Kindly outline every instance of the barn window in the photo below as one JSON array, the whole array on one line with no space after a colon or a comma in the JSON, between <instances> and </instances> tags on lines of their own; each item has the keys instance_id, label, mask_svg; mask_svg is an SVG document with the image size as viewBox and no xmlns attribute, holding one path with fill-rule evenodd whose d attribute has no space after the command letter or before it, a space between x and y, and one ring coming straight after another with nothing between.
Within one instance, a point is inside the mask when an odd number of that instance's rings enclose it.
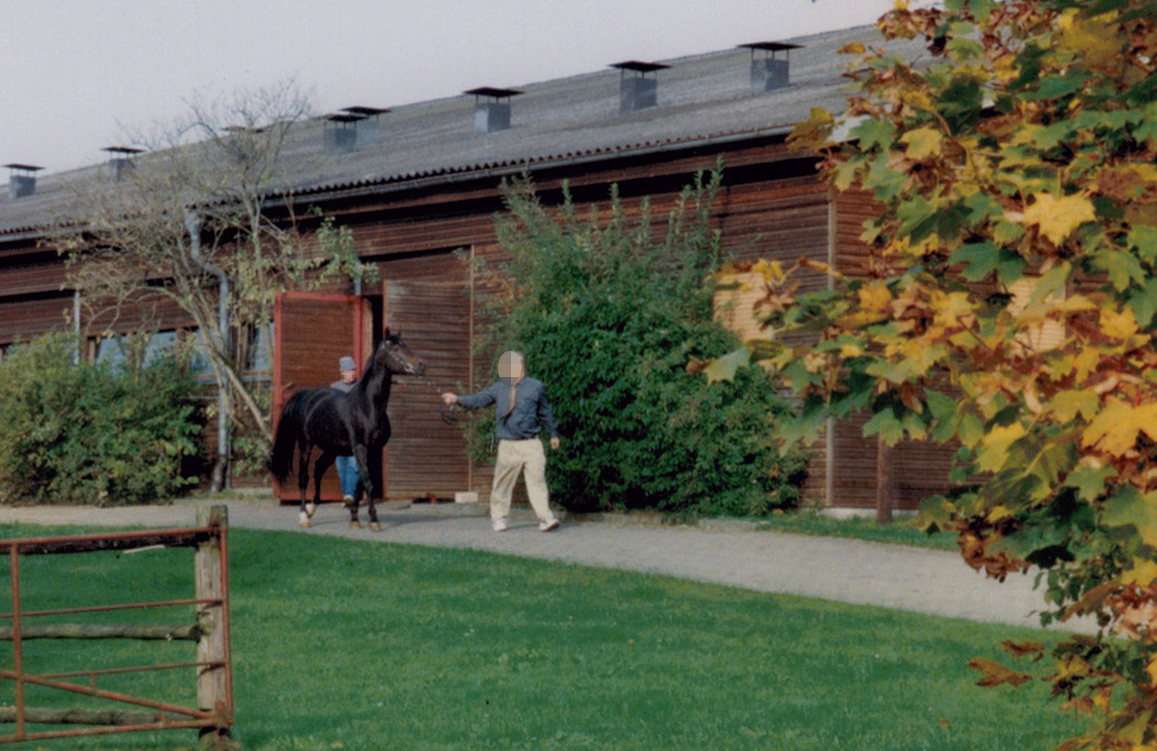
<instances>
[{"instance_id":1,"label":"barn window","mask_svg":"<svg viewBox=\"0 0 1157 751\"><path fill-rule=\"evenodd\" d=\"M272 343L273 339L273 323L264 326L251 328L248 333L248 338L246 351L244 376L246 381L270 381L272 377L273 361Z\"/></svg>"},{"instance_id":2,"label":"barn window","mask_svg":"<svg viewBox=\"0 0 1157 751\"><path fill-rule=\"evenodd\" d=\"M101 363L107 363L116 366L123 366L127 363L135 345L126 338L134 335L117 335L102 338L96 342L96 362ZM173 352L178 340L178 333L174 330L153 333L143 347L143 364L147 365L161 358L169 355Z\"/></svg>"}]
</instances>

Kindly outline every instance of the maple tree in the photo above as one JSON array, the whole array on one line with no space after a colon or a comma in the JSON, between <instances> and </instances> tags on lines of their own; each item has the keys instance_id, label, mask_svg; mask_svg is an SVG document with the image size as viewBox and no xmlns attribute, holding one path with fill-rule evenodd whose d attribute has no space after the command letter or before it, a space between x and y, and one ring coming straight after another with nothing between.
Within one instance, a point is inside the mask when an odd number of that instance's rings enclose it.
<instances>
[{"instance_id":1,"label":"maple tree","mask_svg":"<svg viewBox=\"0 0 1157 751\"><path fill-rule=\"evenodd\" d=\"M973 662L985 686L1046 679L1065 708L1095 716L1092 730L1063 748L1157 748L1157 268L1157 3L1152 0L947 0L942 8L910 9L901 3L879 20L883 46L850 45L852 92L847 113L837 118L818 110L794 131L793 142L822 154L824 174L837 189L866 191L880 206L862 234L872 251L864 270L827 269L837 280L832 290L798 295L789 269L763 262L745 270L761 272L767 295L760 311L770 338L711 364L708 377L727 377L750 358L775 367L800 396L800 415L781 432L789 442L815 438L825 418L869 410L865 431L893 444L906 438L957 443L956 492L925 500L918 520L926 527L955 530L966 562L994 577L1034 569L1046 603L1044 623L1090 614L1101 628L1096 636L1073 636L1055 646L1007 644L1013 659L1028 659L1024 672L985 659ZM923 46L919 56L888 51L888 40ZM803 346L783 332L811 331Z\"/></svg>"}]
</instances>

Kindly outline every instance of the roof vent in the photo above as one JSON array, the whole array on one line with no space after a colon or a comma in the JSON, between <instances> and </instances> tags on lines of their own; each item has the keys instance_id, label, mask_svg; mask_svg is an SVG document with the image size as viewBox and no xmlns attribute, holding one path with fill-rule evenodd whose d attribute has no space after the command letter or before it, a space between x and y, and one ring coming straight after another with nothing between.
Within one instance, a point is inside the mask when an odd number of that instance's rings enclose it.
<instances>
[{"instance_id":1,"label":"roof vent","mask_svg":"<svg viewBox=\"0 0 1157 751\"><path fill-rule=\"evenodd\" d=\"M365 118L361 115L346 113L344 114L332 114L325 117L326 124L323 130L323 144L326 154L342 154L351 152L355 147L357 140L356 124Z\"/></svg>"},{"instance_id":2,"label":"roof vent","mask_svg":"<svg viewBox=\"0 0 1157 751\"><path fill-rule=\"evenodd\" d=\"M380 128L380 115L389 112L389 108L381 108L362 106L345 107L341 111L347 114L362 118L355 122L354 128L357 134L356 139L358 143L367 144L377 141L381 133Z\"/></svg>"},{"instance_id":3,"label":"roof vent","mask_svg":"<svg viewBox=\"0 0 1157 751\"><path fill-rule=\"evenodd\" d=\"M651 63L632 60L613 64L609 66L621 70L620 89L620 113L625 114L652 107L657 106L657 77L647 78L647 74L671 67L660 63Z\"/></svg>"},{"instance_id":4,"label":"roof vent","mask_svg":"<svg viewBox=\"0 0 1157 751\"><path fill-rule=\"evenodd\" d=\"M800 48L801 45L779 42L757 42L738 46L751 50L751 94L756 95L788 86L790 82L788 57L790 50ZM786 54L782 60L776 57L776 53L781 51ZM756 50L764 52L764 57L756 57Z\"/></svg>"},{"instance_id":5,"label":"roof vent","mask_svg":"<svg viewBox=\"0 0 1157 751\"><path fill-rule=\"evenodd\" d=\"M463 93L475 96L474 120L476 133L483 134L505 130L511 128L511 98L524 92L517 90L486 87L479 87Z\"/></svg>"},{"instance_id":6,"label":"roof vent","mask_svg":"<svg viewBox=\"0 0 1157 751\"><path fill-rule=\"evenodd\" d=\"M9 185L9 198L14 200L35 194L36 182L35 172L44 168L38 166L16 163L2 165L10 170Z\"/></svg>"},{"instance_id":7,"label":"roof vent","mask_svg":"<svg viewBox=\"0 0 1157 751\"><path fill-rule=\"evenodd\" d=\"M135 154L143 153L143 149L123 146L112 146L101 149L110 155L108 163L112 172L112 176L114 180L119 181L125 178L135 167L132 158Z\"/></svg>"}]
</instances>

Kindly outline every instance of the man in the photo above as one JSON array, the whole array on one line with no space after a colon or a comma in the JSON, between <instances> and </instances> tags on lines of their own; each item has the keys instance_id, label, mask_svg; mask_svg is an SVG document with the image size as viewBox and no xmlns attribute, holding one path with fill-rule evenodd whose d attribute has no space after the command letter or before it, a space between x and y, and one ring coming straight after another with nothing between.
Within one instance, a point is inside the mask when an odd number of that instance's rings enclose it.
<instances>
[{"instance_id":1,"label":"man","mask_svg":"<svg viewBox=\"0 0 1157 751\"><path fill-rule=\"evenodd\" d=\"M559 521L550 510L548 489L545 476L546 457L538 435L545 429L550 436L551 449L558 449L560 444L556 423L542 382L525 376L525 357L520 353L508 350L499 360L499 380L483 391L471 395L441 394L445 405L457 404L473 409L496 405L496 435L499 441L490 501L491 520L494 531L501 532L507 529L513 487L520 473L524 473L530 503L539 521L539 531L548 532L559 528Z\"/></svg>"},{"instance_id":2,"label":"man","mask_svg":"<svg viewBox=\"0 0 1157 751\"><path fill-rule=\"evenodd\" d=\"M335 457L335 465L337 469L343 495L343 503L347 506L352 506L360 478L356 457L349 455ZM343 356L339 360L340 379L331 384L331 388L347 393L351 391L357 383L358 375L356 363L352 356Z\"/></svg>"}]
</instances>

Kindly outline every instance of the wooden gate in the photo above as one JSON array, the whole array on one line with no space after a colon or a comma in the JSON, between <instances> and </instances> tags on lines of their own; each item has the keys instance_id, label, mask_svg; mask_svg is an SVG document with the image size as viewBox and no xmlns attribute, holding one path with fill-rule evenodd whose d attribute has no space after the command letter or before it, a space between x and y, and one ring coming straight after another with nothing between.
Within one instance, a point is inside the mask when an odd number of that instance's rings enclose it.
<instances>
[{"instance_id":1,"label":"wooden gate","mask_svg":"<svg viewBox=\"0 0 1157 751\"><path fill-rule=\"evenodd\" d=\"M12 641L12 669L0 669L0 678L14 683L12 706L0 707L0 722L15 724L15 732L0 736L0 743L99 734L197 727L210 747L227 747L226 737L234 718L229 617L227 507L199 508L196 528L43 538L20 538L0 541L0 548L10 561L11 611L0 615L0 640ZM117 555L163 547L194 547L194 599L95 605L62 609L25 609L20 569L24 557L118 550ZM134 639L165 643L179 641L196 641L196 659L182 662L46 673L31 671L26 664L26 642L38 639ZM196 672L197 704L196 708L98 687L102 680L180 669ZM74 623L59 623L59 616L85 614L91 617L106 613L181 608L195 608L195 623L178 625ZM26 706L26 692L31 686L112 703L71 708ZM29 729L30 725L86 725L77 729L40 731Z\"/></svg>"}]
</instances>

